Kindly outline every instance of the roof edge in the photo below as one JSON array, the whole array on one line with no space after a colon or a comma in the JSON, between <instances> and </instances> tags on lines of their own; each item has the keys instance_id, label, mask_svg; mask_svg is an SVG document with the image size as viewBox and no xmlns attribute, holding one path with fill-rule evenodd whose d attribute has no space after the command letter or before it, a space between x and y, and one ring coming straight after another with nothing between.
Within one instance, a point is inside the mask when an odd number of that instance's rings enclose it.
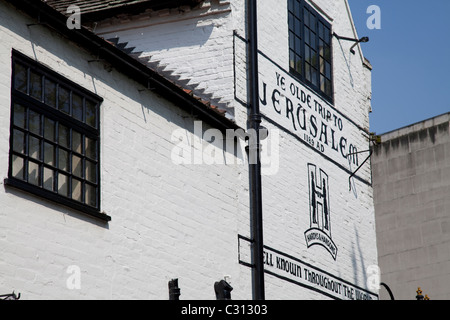
<instances>
[{"instance_id":1,"label":"roof edge","mask_svg":"<svg viewBox=\"0 0 450 320\"><path fill-rule=\"evenodd\" d=\"M449 123L450 121L450 111L439 115L410 124L381 134L382 142L388 141L414 132L427 129L444 124Z\"/></svg>"},{"instance_id":2,"label":"roof edge","mask_svg":"<svg viewBox=\"0 0 450 320\"><path fill-rule=\"evenodd\" d=\"M97 22L117 15L130 14L138 14L150 9L155 10L170 8L175 8L181 6L186 6L195 7L206 0L139 0L131 1L115 4L111 4L107 6L103 6L95 5L95 3L86 3L87 1L80 2L75 0L66 0L67 7L72 4L79 5L83 15L83 19L92 22ZM65 10L66 5L58 4L54 1L46 2L46 3L61 13L67 16L69 15Z\"/></svg>"},{"instance_id":3,"label":"roof edge","mask_svg":"<svg viewBox=\"0 0 450 320\"><path fill-rule=\"evenodd\" d=\"M223 112L206 102L152 70L137 60L116 47L111 43L93 33L84 27L77 29L69 29L66 24L67 17L55 9L45 3L40 1L24 0L4 0L13 6L35 19L41 24L49 27L58 33L68 38L96 56L98 56L100 60L104 60L113 65L115 69L147 88L151 85L152 91L156 92L182 109L195 112L200 120L207 122L221 130L232 129L241 129L235 122L225 116Z\"/></svg>"}]
</instances>

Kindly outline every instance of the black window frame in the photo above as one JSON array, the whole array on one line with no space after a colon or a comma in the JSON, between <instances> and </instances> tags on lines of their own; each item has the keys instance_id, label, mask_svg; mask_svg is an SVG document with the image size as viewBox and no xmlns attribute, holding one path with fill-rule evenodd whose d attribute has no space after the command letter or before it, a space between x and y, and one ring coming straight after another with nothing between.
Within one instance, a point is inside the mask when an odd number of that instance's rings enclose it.
<instances>
[{"instance_id":1,"label":"black window frame","mask_svg":"<svg viewBox=\"0 0 450 320\"><path fill-rule=\"evenodd\" d=\"M110 221L111 217L100 211L100 106L103 101L102 98L38 62L13 49L12 54L10 140L8 177L5 181L5 185L14 187L76 210L105 221ZM16 88L16 68L21 68L26 78L26 91ZM21 161L22 169L21 177L14 170L13 159ZM67 113L59 105L60 95L65 89L69 95L64 95L64 106L68 106ZM32 86L40 87L40 97L33 95ZM39 76L38 80L31 85L31 74ZM33 124L38 124L38 132L31 124L31 115L35 116ZM32 177L29 176L29 166L35 167ZM57 184L59 178L67 179L61 185ZM46 98L50 92L54 101ZM46 152L44 148L49 148L50 152ZM49 174L46 182L45 173ZM67 189L64 193L62 186ZM62 132L68 133L66 137ZM49 90L45 90L48 84ZM80 199L74 199L75 195ZM76 97L78 103L74 102ZM75 118L80 115L79 119Z\"/></svg>"},{"instance_id":2,"label":"black window frame","mask_svg":"<svg viewBox=\"0 0 450 320\"><path fill-rule=\"evenodd\" d=\"M291 74L301 82L307 85L325 100L333 104L334 102L333 56L332 35L333 35L332 26L322 15L304 0L287 0L288 10L289 48L289 69ZM309 76L306 75L309 67ZM316 76L314 80L314 71Z\"/></svg>"}]
</instances>

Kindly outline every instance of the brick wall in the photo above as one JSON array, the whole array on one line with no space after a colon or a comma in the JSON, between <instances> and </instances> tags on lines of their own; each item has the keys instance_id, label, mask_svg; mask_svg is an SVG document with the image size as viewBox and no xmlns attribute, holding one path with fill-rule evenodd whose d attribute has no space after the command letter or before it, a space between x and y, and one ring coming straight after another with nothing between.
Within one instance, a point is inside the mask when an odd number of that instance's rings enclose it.
<instances>
[{"instance_id":1,"label":"brick wall","mask_svg":"<svg viewBox=\"0 0 450 320\"><path fill-rule=\"evenodd\" d=\"M101 153L102 209L114 219L106 226L70 210L8 188L0 194L1 212L0 246L4 259L0 260L0 288L23 293L22 298L125 298L168 299L167 281L179 277L182 299L214 299L213 283L230 274L234 299L251 299L251 269L239 262L238 235L250 237L250 223L247 163L240 163L241 155L234 157L229 165L175 165L170 158L183 135L197 149L199 140L192 117L152 92L144 91L131 80L114 71L108 72L101 63L87 63L92 57L80 49L65 46L68 42L41 26L25 27L30 21L2 3L0 32L6 44L0 50L2 63L0 100L3 106L1 114L0 168L6 178L9 146L9 95L11 48L19 50L104 98L101 117ZM363 289L367 289L368 267L377 264L374 217L369 164L363 166L349 191L349 175L356 168L330 146L323 152L309 146L277 117L270 103L263 110L266 116L263 124L271 131L274 145L265 145L276 165L268 170L263 178L264 244ZM234 99L235 89L239 97L247 97L245 81L245 48L238 39L233 58L233 30L245 38L245 20L244 1L210 1L211 7L185 12L157 12L149 19L110 21L111 25L100 24L96 31L105 38L116 37L173 72L196 83L224 103L235 108L236 123L246 128L247 110ZM344 120L341 135L356 143L361 151L369 146L366 132L370 102L370 74L359 51L354 56L349 53L350 44L333 39L335 105L323 104ZM275 71L288 69L287 3L258 0L260 49L272 62L260 57L261 81L276 89ZM305 232L311 227L308 164L314 164L329 175L331 236L339 251L335 258L322 246L306 247ZM266 296L270 299L323 299L329 296L266 273ZM316 8L323 10L337 34L354 36L345 1L315 1ZM67 267L78 265L81 271L81 290L69 290L66 285ZM291 78L299 88L310 90Z\"/></svg>"},{"instance_id":2,"label":"brick wall","mask_svg":"<svg viewBox=\"0 0 450 320\"><path fill-rule=\"evenodd\" d=\"M121 42L127 42L129 47L136 47L135 52L142 52L141 57L146 57L165 72L179 76L197 89L212 94L218 103L227 105L233 102L233 51L232 38L233 34L232 15L229 1L214 1L205 1L200 7L193 10L187 7L147 12L134 18L122 20L113 18L99 24L96 28L96 33L108 39L117 37Z\"/></svg>"},{"instance_id":3,"label":"brick wall","mask_svg":"<svg viewBox=\"0 0 450 320\"><path fill-rule=\"evenodd\" d=\"M269 89L267 106L262 106L263 113L279 124L284 124L281 128L268 121L263 122L269 129L280 129L280 151L279 170L277 174L264 177L264 190L265 243L269 246L273 247L360 286L366 289L370 274L367 270L370 265L377 265L377 255L373 201L369 164L364 165L357 175L369 183L364 183L360 180L352 179L352 189L349 191L349 176L358 166L351 164L337 152L319 152L312 150L301 138L303 134L297 122L297 131L292 130L291 119L286 122L284 97L288 97L295 103L300 102L294 99L287 88L285 92L277 84L275 72L283 73L264 58L260 58L261 81L267 83ZM339 41L333 38L334 104L321 103L334 114L343 118L344 124L342 135L357 145L359 151L369 150L368 134L362 129L368 130L369 125L368 113L370 109L370 72L364 64L364 60L357 49L355 56L349 52L353 42ZM310 162L328 174L329 180L331 233L333 240L338 248L336 260L321 246L306 247L304 233L310 227L309 206L310 205L307 166ZM273 0L258 1L259 15L259 37L260 50L282 68L288 71L288 36L286 24L280 23L287 21L287 8L283 2L273 5ZM314 1L315 9L324 11L324 15L332 25L333 31L342 36L356 38L348 12L345 1ZM269 297L276 297L280 294L287 300L293 292L304 298L324 298L302 288L269 276L267 282ZM277 89L281 92L280 103L277 108L282 110L282 118L273 112L274 106L270 100L272 89ZM362 164L369 152L358 155L358 164ZM331 120L323 123L338 132ZM295 79L288 79L286 84L293 83L303 88ZM318 115L302 103L307 110L307 114ZM289 127L288 132L282 129Z\"/></svg>"},{"instance_id":4,"label":"brick wall","mask_svg":"<svg viewBox=\"0 0 450 320\"><path fill-rule=\"evenodd\" d=\"M139 85L115 71L108 72L102 62L87 63L94 58L76 46L67 46L68 41L43 26L25 26L32 21L1 1L0 33L4 43L0 50L1 63L0 118L2 124L0 144L0 170L2 177L7 178L9 143L11 52L13 48L33 58L71 80L104 98L101 108L101 190L102 210L113 218L109 225L96 221L77 212L5 186L0 194L0 251L0 288L2 292L20 292L23 299L168 299L168 281L178 277L183 299L215 299L213 284L228 274L236 288L234 298L251 299L249 271L240 269L236 262L237 235L240 229L248 230L248 201L247 186L247 167L238 165L218 166L173 165L171 158L175 145L171 135L177 130L182 130L186 135L193 136L194 118L151 91L142 91ZM79 266L81 285L80 289L70 290L66 284L72 274L67 272L71 265ZM206 149L209 143L201 141ZM204 131L209 128L203 124Z\"/></svg>"}]
</instances>

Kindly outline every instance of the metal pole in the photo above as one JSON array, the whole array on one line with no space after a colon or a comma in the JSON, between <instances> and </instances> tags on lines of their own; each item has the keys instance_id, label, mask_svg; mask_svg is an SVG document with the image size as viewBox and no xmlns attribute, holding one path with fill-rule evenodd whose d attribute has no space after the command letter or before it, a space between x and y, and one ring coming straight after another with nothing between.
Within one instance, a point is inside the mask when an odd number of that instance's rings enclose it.
<instances>
[{"instance_id":1,"label":"metal pole","mask_svg":"<svg viewBox=\"0 0 450 320\"><path fill-rule=\"evenodd\" d=\"M247 21L248 25L247 28L249 44L248 49L249 73L250 106L249 127L256 135L256 139L250 139L249 146L250 157L257 161L249 163L250 187L251 191L250 196L252 227L253 246L252 255L254 268L253 269L253 292L254 300L265 300L264 282L263 229L262 202L261 171L260 152L260 131L261 117L259 105L259 100L258 51L257 14L257 0L247 0L247 7L248 14Z\"/></svg>"}]
</instances>

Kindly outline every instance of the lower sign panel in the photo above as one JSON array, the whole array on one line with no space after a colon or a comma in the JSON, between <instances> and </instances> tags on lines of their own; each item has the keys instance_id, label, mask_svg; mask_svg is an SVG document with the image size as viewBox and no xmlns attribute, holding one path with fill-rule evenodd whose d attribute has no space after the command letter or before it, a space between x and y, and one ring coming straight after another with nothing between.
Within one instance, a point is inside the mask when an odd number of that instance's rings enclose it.
<instances>
[{"instance_id":1,"label":"lower sign panel","mask_svg":"<svg viewBox=\"0 0 450 320\"><path fill-rule=\"evenodd\" d=\"M378 300L378 295L320 269L289 255L264 245L264 267L265 273L272 275L280 279L320 293L330 298L342 300ZM239 263L248 267L252 267L251 254L252 241L245 237L238 235L239 251Z\"/></svg>"}]
</instances>

